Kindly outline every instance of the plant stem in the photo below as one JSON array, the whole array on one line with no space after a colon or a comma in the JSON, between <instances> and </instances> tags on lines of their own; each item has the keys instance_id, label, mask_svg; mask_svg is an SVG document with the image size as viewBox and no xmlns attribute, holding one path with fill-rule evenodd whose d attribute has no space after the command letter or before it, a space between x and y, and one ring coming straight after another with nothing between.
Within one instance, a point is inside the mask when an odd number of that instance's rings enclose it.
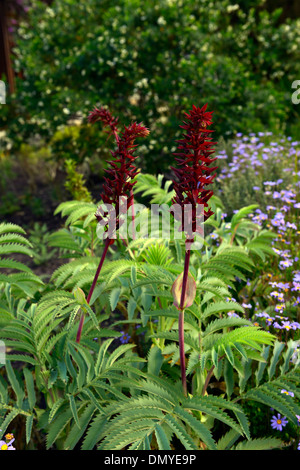
<instances>
[{"instance_id":1,"label":"plant stem","mask_svg":"<svg viewBox=\"0 0 300 470\"><path fill-rule=\"evenodd\" d=\"M180 311L179 316L178 322L179 330L179 343L180 355L180 359L181 377L184 395L187 396L187 392L186 373L185 362L184 341L184 311Z\"/></svg>"},{"instance_id":2,"label":"plant stem","mask_svg":"<svg viewBox=\"0 0 300 470\"><path fill-rule=\"evenodd\" d=\"M135 240L135 212L134 208L133 193L133 189L130 190L130 195L132 198L132 204L131 208L132 218L132 239Z\"/></svg>"},{"instance_id":3,"label":"plant stem","mask_svg":"<svg viewBox=\"0 0 300 470\"><path fill-rule=\"evenodd\" d=\"M204 386L203 387L201 395L204 396L206 392L208 385L213 374L215 367L215 365L212 365L212 366L208 372L205 382ZM225 356L225 354L218 358L218 362L224 358Z\"/></svg>"},{"instance_id":4,"label":"plant stem","mask_svg":"<svg viewBox=\"0 0 300 470\"><path fill-rule=\"evenodd\" d=\"M106 256L110 243L111 239L107 238L101 258L91 286L87 298L88 305L90 301L96 285L100 272ZM84 313L82 313L80 320L76 338L76 342L79 343L80 341L82 331L83 327L84 317Z\"/></svg>"},{"instance_id":5,"label":"plant stem","mask_svg":"<svg viewBox=\"0 0 300 470\"><path fill-rule=\"evenodd\" d=\"M185 363L184 340L184 303L188 276L190 259L190 250L186 249L185 255L184 272L183 277L181 297L179 310L180 310L178 322L179 334L179 340L180 360L181 376L184 394L187 396L186 370Z\"/></svg>"}]
</instances>

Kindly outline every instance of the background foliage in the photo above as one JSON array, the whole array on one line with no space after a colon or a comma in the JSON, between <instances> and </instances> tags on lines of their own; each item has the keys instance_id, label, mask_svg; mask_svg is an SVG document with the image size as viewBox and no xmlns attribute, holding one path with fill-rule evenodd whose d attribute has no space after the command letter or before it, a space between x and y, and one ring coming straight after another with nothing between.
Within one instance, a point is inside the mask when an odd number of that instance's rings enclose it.
<instances>
[{"instance_id":1,"label":"background foliage","mask_svg":"<svg viewBox=\"0 0 300 470\"><path fill-rule=\"evenodd\" d=\"M236 2L225 0L211 2L207 0L183 1L162 0L158 2L126 0L114 2L91 0L76 2L72 0L54 0L49 7L43 3L35 2L29 13L27 22L23 22L18 30L14 52L14 66L20 77L17 84L17 92L5 109L6 115L1 115L1 123L14 137L14 146L35 133L43 135L53 148L55 158L74 158L80 162L100 148L95 131L85 124L87 113L96 104L109 105L113 113L123 116L125 121L132 120L143 121L151 130L151 142L141 150L147 157L142 164L150 171L156 171L157 166L167 168L175 138L179 136L178 123L182 118L182 111L192 103L209 102L214 114L216 136L230 137L237 131L255 132L264 130L296 133L299 128L299 110L291 101L291 83L299 77L298 53L300 40L299 20L282 19L281 10L267 11L263 0ZM63 129L69 120L77 116L85 118L80 128L68 131Z\"/></svg>"},{"instance_id":2,"label":"background foliage","mask_svg":"<svg viewBox=\"0 0 300 470\"><path fill-rule=\"evenodd\" d=\"M1 109L0 160L1 219L0 228L0 336L7 348L7 365L0 368L0 429L15 433L17 449L231 449L235 450L296 449L299 445L299 349L300 335L299 208L299 109L291 103L291 83L299 77L299 20L290 19L262 0L140 1L135 0L101 1L55 0L49 5L35 1L15 33L14 67L17 72L17 91ZM103 247L95 232L99 183L112 147L100 127L87 125L86 116L94 105L107 105L124 125L132 120L141 121L152 131L146 144L139 146L141 173L134 188L136 201L170 204L174 194L167 170L174 161L175 141L179 136L183 110L207 102L213 111L218 167L211 204L215 215L206 222L204 248L192 254L190 270L197 287L195 302L185 313L185 347L189 396L181 392L178 339L178 311L174 308L171 286L183 267L183 241L137 239L124 246L119 239L111 248L89 307L82 296L92 283ZM282 431L271 428L270 418L279 412L289 421ZM75 343L78 319L82 309L86 313L81 345ZM46 202L39 199L36 191L47 187Z\"/></svg>"}]
</instances>

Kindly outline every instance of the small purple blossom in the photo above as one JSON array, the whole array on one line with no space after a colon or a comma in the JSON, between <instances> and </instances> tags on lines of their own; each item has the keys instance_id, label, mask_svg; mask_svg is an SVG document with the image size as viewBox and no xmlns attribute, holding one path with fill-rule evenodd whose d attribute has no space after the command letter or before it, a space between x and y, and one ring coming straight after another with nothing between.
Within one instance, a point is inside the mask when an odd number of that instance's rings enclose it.
<instances>
[{"instance_id":1,"label":"small purple blossom","mask_svg":"<svg viewBox=\"0 0 300 470\"><path fill-rule=\"evenodd\" d=\"M278 312L282 312L284 310L285 306L285 304L277 304L275 307L275 311Z\"/></svg>"},{"instance_id":2,"label":"small purple blossom","mask_svg":"<svg viewBox=\"0 0 300 470\"><path fill-rule=\"evenodd\" d=\"M289 331L291 328L292 330L291 322L289 321L285 321L283 322L282 323L282 329L285 329Z\"/></svg>"},{"instance_id":3,"label":"small purple blossom","mask_svg":"<svg viewBox=\"0 0 300 470\"><path fill-rule=\"evenodd\" d=\"M0 451L3 450L16 450L12 445L12 444L15 440L15 438L12 439L8 441L0 440Z\"/></svg>"},{"instance_id":4,"label":"small purple blossom","mask_svg":"<svg viewBox=\"0 0 300 470\"><path fill-rule=\"evenodd\" d=\"M284 269L293 265L293 261L292 260L284 259L286 260L281 260L279 263L279 265L280 269Z\"/></svg>"},{"instance_id":5,"label":"small purple blossom","mask_svg":"<svg viewBox=\"0 0 300 470\"><path fill-rule=\"evenodd\" d=\"M250 304L242 303L242 307L245 308L252 308L252 305Z\"/></svg>"},{"instance_id":6,"label":"small purple blossom","mask_svg":"<svg viewBox=\"0 0 300 470\"><path fill-rule=\"evenodd\" d=\"M269 315L268 314L264 312L259 312L261 313L256 313L255 315L256 317L269 318Z\"/></svg>"},{"instance_id":7,"label":"small purple blossom","mask_svg":"<svg viewBox=\"0 0 300 470\"><path fill-rule=\"evenodd\" d=\"M131 338L129 334L124 332L125 331L121 331L122 335L120 338L121 343L124 344L128 343Z\"/></svg>"},{"instance_id":8,"label":"small purple blossom","mask_svg":"<svg viewBox=\"0 0 300 470\"><path fill-rule=\"evenodd\" d=\"M230 311L226 314L230 317L240 318L240 316L234 312L232 311Z\"/></svg>"},{"instance_id":9,"label":"small purple blossom","mask_svg":"<svg viewBox=\"0 0 300 470\"><path fill-rule=\"evenodd\" d=\"M296 272L296 273L293 278L293 281L298 282L300 282L300 272Z\"/></svg>"},{"instance_id":10,"label":"small purple blossom","mask_svg":"<svg viewBox=\"0 0 300 470\"><path fill-rule=\"evenodd\" d=\"M283 394L290 395L288 396L294 397L294 393L286 390L284 389L282 389L281 392Z\"/></svg>"},{"instance_id":11,"label":"small purple blossom","mask_svg":"<svg viewBox=\"0 0 300 470\"><path fill-rule=\"evenodd\" d=\"M283 427L285 427L288 422L287 418L285 417L281 417L281 415L282 414L278 413L277 416L273 415L271 421L271 426L272 428L277 430L282 431Z\"/></svg>"}]
</instances>

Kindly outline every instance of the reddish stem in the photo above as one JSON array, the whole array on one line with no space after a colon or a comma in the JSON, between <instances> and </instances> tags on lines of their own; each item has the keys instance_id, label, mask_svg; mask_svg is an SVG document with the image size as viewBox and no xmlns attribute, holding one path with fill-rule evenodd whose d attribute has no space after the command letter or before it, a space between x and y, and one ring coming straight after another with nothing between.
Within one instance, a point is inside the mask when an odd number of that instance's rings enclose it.
<instances>
[{"instance_id":1,"label":"reddish stem","mask_svg":"<svg viewBox=\"0 0 300 470\"><path fill-rule=\"evenodd\" d=\"M87 303L89 304L96 285L100 272L106 256L111 240L107 238L101 258L91 286L87 298ZM79 343L80 341L84 320L84 313L82 313L80 320L76 338L76 342Z\"/></svg>"},{"instance_id":2,"label":"reddish stem","mask_svg":"<svg viewBox=\"0 0 300 470\"><path fill-rule=\"evenodd\" d=\"M186 249L185 256L184 271L182 284L182 288L180 304L180 310L184 310L184 303L186 291L187 282L189 269L190 255L190 250L188 249Z\"/></svg>"},{"instance_id":3,"label":"reddish stem","mask_svg":"<svg viewBox=\"0 0 300 470\"><path fill-rule=\"evenodd\" d=\"M133 194L133 189L130 190L130 195L132 198L131 213L132 211L132 237L134 241L135 239L135 213L134 209Z\"/></svg>"},{"instance_id":4,"label":"reddish stem","mask_svg":"<svg viewBox=\"0 0 300 470\"><path fill-rule=\"evenodd\" d=\"M181 376L184 394L187 396L187 392L186 371L185 362L184 339L184 303L186 291L188 275L189 271L190 255L190 249L186 249L185 255L184 272L183 277L181 297L179 310L180 310L178 322L179 334L179 340L180 360Z\"/></svg>"}]
</instances>

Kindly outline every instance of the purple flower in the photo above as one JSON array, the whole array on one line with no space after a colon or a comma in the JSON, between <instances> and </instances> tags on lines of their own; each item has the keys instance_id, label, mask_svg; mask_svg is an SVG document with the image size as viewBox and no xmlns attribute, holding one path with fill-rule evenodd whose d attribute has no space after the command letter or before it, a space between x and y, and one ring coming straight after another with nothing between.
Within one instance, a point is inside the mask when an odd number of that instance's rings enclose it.
<instances>
[{"instance_id":1,"label":"purple flower","mask_svg":"<svg viewBox=\"0 0 300 470\"><path fill-rule=\"evenodd\" d=\"M289 283L278 282L277 285L277 286L279 289L288 290L290 286Z\"/></svg>"},{"instance_id":2,"label":"purple flower","mask_svg":"<svg viewBox=\"0 0 300 470\"><path fill-rule=\"evenodd\" d=\"M284 317L279 315L275 315L275 317L280 319L281 320L288 320L288 317Z\"/></svg>"},{"instance_id":3,"label":"purple flower","mask_svg":"<svg viewBox=\"0 0 300 470\"><path fill-rule=\"evenodd\" d=\"M124 344L128 343L131 338L128 334L129 333L124 333L124 331L121 331L122 335L120 339L121 343Z\"/></svg>"},{"instance_id":4,"label":"purple flower","mask_svg":"<svg viewBox=\"0 0 300 470\"><path fill-rule=\"evenodd\" d=\"M289 331L291 328L292 330L291 322L289 321L285 321L283 322L282 323L282 329L285 329Z\"/></svg>"},{"instance_id":5,"label":"purple flower","mask_svg":"<svg viewBox=\"0 0 300 470\"><path fill-rule=\"evenodd\" d=\"M280 295L279 292L275 291L274 291L270 293L270 296L274 297L278 297Z\"/></svg>"},{"instance_id":6,"label":"purple flower","mask_svg":"<svg viewBox=\"0 0 300 470\"><path fill-rule=\"evenodd\" d=\"M243 303L242 306L244 308L252 308L252 305L250 304Z\"/></svg>"},{"instance_id":7,"label":"purple flower","mask_svg":"<svg viewBox=\"0 0 300 470\"><path fill-rule=\"evenodd\" d=\"M281 392L283 394L290 395L288 396L294 397L294 393L292 392L290 392L284 389L282 389Z\"/></svg>"},{"instance_id":8,"label":"purple flower","mask_svg":"<svg viewBox=\"0 0 300 470\"><path fill-rule=\"evenodd\" d=\"M269 315L267 313L263 312L259 313L256 313L255 316L258 317L269 318Z\"/></svg>"},{"instance_id":9,"label":"purple flower","mask_svg":"<svg viewBox=\"0 0 300 470\"><path fill-rule=\"evenodd\" d=\"M279 265L280 269L284 269L293 265L293 261L291 260L286 259L281 261L280 260Z\"/></svg>"},{"instance_id":10,"label":"purple flower","mask_svg":"<svg viewBox=\"0 0 300 470\"><path fill-rule=\"evenodd\" d=\"M277 417L274 415L273 414L271 421L271 426L272 428L277 430L282 431L283 427L285 427L288 422L287 418L285 417L281 417L281 414L279 413L278 412Z\"/></svg>"},{"instance_id":11,"label":"purple flower","mask_svg":"<svg viewBox=\"0 0 300 470\"><path fill-rule=\"evenodd\" d=\"M297 230L297 226L293 223L287 222L287 224L286 224L288 228L292 228L296 230Z\"/></svg>"},{"instance_id":12,"label":"purple flower","mask_svg":"<svg viewBox=\"0 0 300 470\"><path fill-rule=\"evenodd\" d=\"M296 282L300 282L300 272L296 272L294 278L293 276L293 281Z\"/></svg>"},{"instance_id":13,"label":"purple flower","mask_svg":"<svg viewBox=\"0 0 300 470\"><path fill-rule=\"evenodd\" d=\"M240 318L239 315L232 311L228 311L230 312L227 312L227 315L230 317Z\"/></svg>"},{"instance_id":14,"label":"purple flower","mask_svg":"<svg viewBox=\"0 0 300 470\"><path fill-rule=\"evenodd\" d=\"M293 288L290 290L295 291L300 291L300 282L297 282L293 281Z\"/></svg>"},{"instance_id":15,"label":"purple flower","mask_svg":"<svg viewBox=\"0 0 300 470\"><path fill-rule=\"evenodd\" d=\"M8 442L1 440L0 441L0 450L16 450L11 444L13 443L15 439L14 438L12 439Z\"/></svg>"}]
</instances>

